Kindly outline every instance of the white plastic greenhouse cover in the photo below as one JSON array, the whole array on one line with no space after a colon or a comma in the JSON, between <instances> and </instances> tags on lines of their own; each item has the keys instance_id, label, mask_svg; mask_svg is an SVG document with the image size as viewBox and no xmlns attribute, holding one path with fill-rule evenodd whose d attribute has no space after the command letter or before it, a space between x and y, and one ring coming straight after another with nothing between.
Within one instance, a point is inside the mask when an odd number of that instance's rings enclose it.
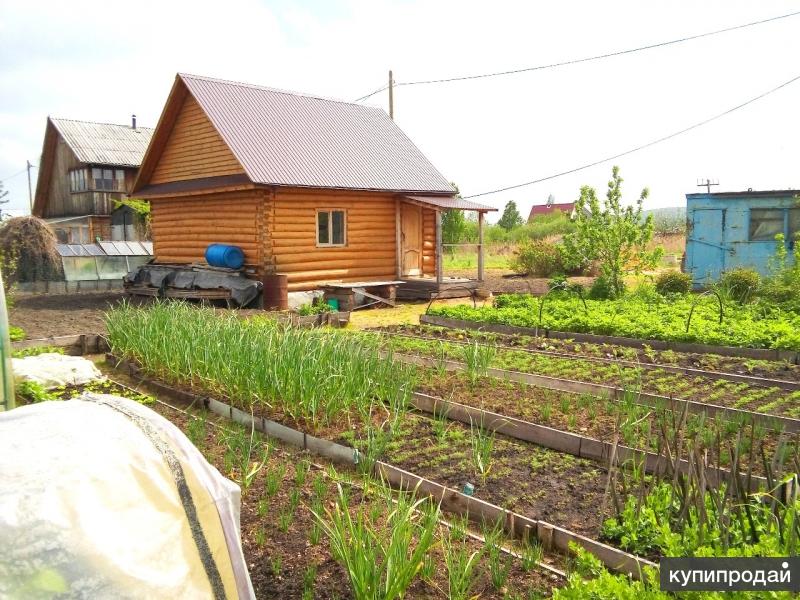
<instances>
[{"instance_id":1,"label":"white plastic greenhouse cover","mask_svg":"<svg viewBox=\"0 0 800 600\"><path fill-rule=\"evenodd\" d=\"M76 400L28 405L0 414L0 598L254 598L253 591L242 552L239 533L240 489L211 466L176 426L153 411L130 400L113 396L86 393Z\"/></svg>"}]
</instances>

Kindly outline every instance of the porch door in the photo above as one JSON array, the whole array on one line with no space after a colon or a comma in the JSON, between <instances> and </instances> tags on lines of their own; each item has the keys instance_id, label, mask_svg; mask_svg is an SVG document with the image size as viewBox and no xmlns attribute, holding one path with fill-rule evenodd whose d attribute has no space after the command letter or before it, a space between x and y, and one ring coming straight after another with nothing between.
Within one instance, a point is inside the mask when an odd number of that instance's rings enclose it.
<instances>
[{"instance_id":1,"label":"porch door","mask_svg":"<svg viewBox=\"0 0 800 600\"><path fill-rule=\"evenodd\" d=\"M405 203L401 205L401 241L402 263L402 276L420 276L422 273L422 209L418 206Z\"/></svg>"}]
</instances>

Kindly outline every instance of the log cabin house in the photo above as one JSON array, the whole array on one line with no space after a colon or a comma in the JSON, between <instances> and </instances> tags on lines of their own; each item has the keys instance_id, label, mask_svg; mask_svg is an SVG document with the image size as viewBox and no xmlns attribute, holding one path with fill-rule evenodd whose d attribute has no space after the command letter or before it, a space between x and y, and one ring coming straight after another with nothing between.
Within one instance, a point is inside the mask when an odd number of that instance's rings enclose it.
<instances>
[{"instance_id":1,"label":"log cabin house","mask_svg":"<svg viewBox=\"0 0 800 600\"><path fill-rule=\"evenodd\" d=\"M116 207L114 201L128 197L140 164L153 132L151 128L137 127L134 115L130 126L81 121L48 117L47 122L32 214L47 221L61 244L88 244L99 240L110 241L130 241L143 239L144 232L140 218L129 207Z\"/></svg>"},{"instance_id":2,"label":"log cabin house","mask_svg":"<svg viewBox=\"0 0 800 600\"><path fill-rule=\"evenodd\" d=\"M496 209L457 198L453 188L383 110L352 103L197 76L178 74L142 163L132 193L151 202L155 263L182 264L201 262L208 244L225 243L240 246L253 277L285 273L290 291L312 290L325 283L400 280L398 296L425 297L446 288L476 287L483 278L482 243L477 280L445 279L442 272L441 214L445 209L477 210L482 231L484 212Z\"/></svg>"}]
</instances>

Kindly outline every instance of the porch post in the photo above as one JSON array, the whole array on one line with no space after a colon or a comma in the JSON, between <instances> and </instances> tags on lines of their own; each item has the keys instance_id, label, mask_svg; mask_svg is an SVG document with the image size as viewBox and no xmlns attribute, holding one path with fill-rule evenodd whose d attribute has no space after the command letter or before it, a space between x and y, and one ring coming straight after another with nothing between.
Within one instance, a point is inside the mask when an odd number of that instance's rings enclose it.
<instances>
[{"instance_id":1,"label":"porch post","mask_svg":"<svg viewBox=\"0 0 800 600\"><path fill-rule=\"evenodd\" d=\"M396 197L395 202L396 244L396 279L400 279L402 275L402 259L401 236L401 216L400 199Z\"/></svg>"},{"instance_id":2,"label":"porch post","mask_svg":"<svg viewBox=\"0 0 800 600\"><path fill-rule=\"evenodd\" d=\"M436 263L435 267L436 271L436 279L437 285L442 283L443 262L442 257L443 256L442 249L442 217L441 210L435 210L435 244L436 258L435 256Z\"/></svg>"},{"instance_id":3,"label":"porch post","mask_svg":"<svg viewBox=\"0 0 800 600\"><path fill-rule=\"evenodd\" d=\"M481 282L484 280L484 212L479 210L478 215L478 281Z\"/></svg>"}]
</instances>

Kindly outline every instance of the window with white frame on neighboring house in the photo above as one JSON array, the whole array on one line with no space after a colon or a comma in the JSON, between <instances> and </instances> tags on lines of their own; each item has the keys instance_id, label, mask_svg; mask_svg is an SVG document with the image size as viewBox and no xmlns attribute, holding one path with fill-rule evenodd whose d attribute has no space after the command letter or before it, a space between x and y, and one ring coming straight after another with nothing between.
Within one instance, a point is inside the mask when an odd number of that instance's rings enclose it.
<instances>
[{"instance_id":1,"label":"window with white frame on neighboring house","mask_svg":"<svg viewBox=\"0 0 800 600\"><path fill-rule=\"evenodd\" d=\"M335 209L331 210L317 210L317 246L333 247L346 245L346 210Z\"/></svg>"}]
</instances>

